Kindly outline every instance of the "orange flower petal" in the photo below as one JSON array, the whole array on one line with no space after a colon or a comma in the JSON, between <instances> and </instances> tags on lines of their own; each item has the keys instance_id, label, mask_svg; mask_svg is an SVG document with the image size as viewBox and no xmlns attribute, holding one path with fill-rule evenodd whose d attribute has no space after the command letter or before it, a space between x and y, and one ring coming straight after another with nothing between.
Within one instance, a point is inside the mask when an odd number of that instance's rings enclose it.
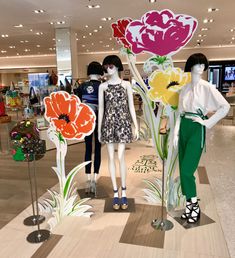
<instances>
[{"instance_id":1,"label":"orange flower petal","mask_svg":"<svg viewBox=\"0 0 235 258\"><path fill-rule=\"evenodd\" d=\"M54 109L58 114L68 114L69 112L70 103L69 99L70 95L66 92L62 91L63 92L57 92L51 95L52 100Z\"/></svg>"},{"instance_id":2,"label":"orange flower petal","mask_svg":"<svg viewBox=\"0 0 235 258\"><path fill-rule=\"evenodd\" d=\"M50 119L57 118L58 118L58 115L54 109L50 98L48 97L46 97L45 100L44 99L46 109L45 116Z\"/></svg>"},{"instance_id":3,"label":"orange flower petal","mask_svg":"<svg viewBox=\"0 0 235 258\"><path fill-rule=\"evenodd\" d=\"M61 134L66 138L71 138L69 139L74 138L75 138L76 132L76 128L73 123L69 122L71 123L67 123L67 124L63 129L61 132Z\"/></svg>"}]
</instances>

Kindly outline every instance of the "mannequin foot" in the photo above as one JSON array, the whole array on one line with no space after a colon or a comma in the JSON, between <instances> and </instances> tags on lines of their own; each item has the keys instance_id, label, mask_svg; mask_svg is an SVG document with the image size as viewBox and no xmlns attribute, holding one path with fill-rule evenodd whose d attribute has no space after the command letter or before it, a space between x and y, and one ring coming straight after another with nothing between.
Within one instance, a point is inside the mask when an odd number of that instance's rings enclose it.
<instances>
[{"instance_id":1,"label":"mannequin foot","mask_svg":"<svg viewBox=\"0 0 235 258\"><path fill-rule=\"evenodd\" d=\"M90 189L91 193L93 193L95 196L96 198L97 194L97 187L96 182L97 181L93 180L91 182L91 191Z\"/></svg>"},{"instance_id":2,"label":"mannequin foot","mask_svg":"<svg viewBox=\"0 0 235 258\"><path fill-rule=\"evenodd\" d=\"M190 216L191 212L191 207L192 205L191 200L187 200L186 202L186 206L185 210L181 216L181 219L186 219Z\"/></svg>"},{"instance_id":3,"label":"mannequin foot","mask_svg":"<svg viewBox=\"0 0 235 258\"><path fill-rule=\"evenodd\" d=\"M87 180L86 182L85 193L88 194L91 192L91 180Z\"/></svg>"},{"instance_id":4,"label":"mannequin foot","mask_svg":"<svg viewBox=\"0 0 235 258\"><path fill-rule=\"evenodd\" d=\"M126 195L126 187L122 187L122 194L121 203L121 207L124 211L125 210L128 208L128 201Z\"/></svg>"},{"instance_id":5,"label":"mannequin foot","mask_svg":"<svg viewBox=\"0 0 235 258\"><path fill-rule=\"evenodd\" d=\"M196 201L197 202L192 202L191 212L189 217L187 218L187 222L192 224L198 222L200 218L200 208L198 202Z\"/></svg>"},{"instance_id":6,"label":"mannequin foot","mask_svg":"<svg viewBox=\"0 0 235 258\"><path fill-rule=\"evenodd\" d=\"M119 210L120 206L120 204L118 194L118 190L112 190L114 191L113 206L114 211L115 210Z\"/></svg>"}]
</instances>

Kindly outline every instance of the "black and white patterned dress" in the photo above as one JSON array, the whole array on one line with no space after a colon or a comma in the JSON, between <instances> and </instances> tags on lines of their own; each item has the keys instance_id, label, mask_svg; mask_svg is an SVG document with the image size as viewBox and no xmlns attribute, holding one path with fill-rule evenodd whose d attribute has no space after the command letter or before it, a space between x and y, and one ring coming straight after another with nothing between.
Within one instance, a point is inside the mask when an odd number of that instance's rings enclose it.
<instances>
[{"instance_id":1,"label":"black and white patterned dress","mask_svg":"<svg viewBox=\"0 0 235 258\"><path fill-rule=\"evenodd\" d=\"M105 101L104 109L104 113L101 130L101 142L106 143L129 143L133 140L131 124L132 119L129 110L127 91L121 84L113 85L109 84L107 88L104 92L104 103Z\"/></svg>"}]
</instances>

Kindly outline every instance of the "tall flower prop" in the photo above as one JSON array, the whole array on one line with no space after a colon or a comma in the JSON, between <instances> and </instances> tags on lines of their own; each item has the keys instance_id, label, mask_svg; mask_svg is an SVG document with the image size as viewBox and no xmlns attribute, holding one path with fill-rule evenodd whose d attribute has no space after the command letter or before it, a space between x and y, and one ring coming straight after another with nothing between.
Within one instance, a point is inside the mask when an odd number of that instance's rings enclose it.
<instances>
[{"instance_id":1,"label":"tall flower prop","mask_svg":"<svg viewBox=\"0 0 235 258\"><path fill-rule=\"evenodd\" d=\"M90 161L80 164L71 170L66 177L65 170L65 157L67 153L67 143L66 139L70 140L73 139L82 140L86 136L91 134L95 127L95 121L96 117L92 109L88 106L80 102L79 98L75 95L71 95L63 91L52 93L50 96L44 98L45 112L45 119L49 122L48 137L56 146L56 167L52 167L58 178L59 182L59 192L48 190L49 193L53 199L45 199L40 208L43 210L52 214L52 218L50 218L48 222L51 228L59 222L66 216L89 216L93 213L87 211L92 207L88 205L83 205L89 198L79 200L73 180L79 170L86 166Z\"/></svg>"},{"instance_id":2,"label":"tall flower prop","mask_svg":"<svg viewBox=\"0 0 235 258\"><path fill-rule=\"evenodd\" d=\"M154 10L146 13L139 20L121 19L112 24L113 32L113 36L125 47L121 50L126 56L129 67L136 82L133 88L142 97L144 117L146 123L151 131L152 140L158 157L165 161L165 178L164 182L166 191L164 195L165 197L164 201L168 210L177 207L183 200L180 187L180 181L178 177L174 179L174 174L177 157L177 151L173 147L173 131L177 115L178 97L179 90L190 81L190 75L185 73L179 68L174 68L172 60L172 56L182 49L191 39L197 27L197 20L193 17L183 14L175 14L169 10L164 10L160 11ZM144 181L148 185L148 189L144 189L146 200L153 202L161 201L161 180L156 178L152 181ZM143 80L136 66L136 55L143 52L153 55L144 63L143 69L148 76L148 84ZM168 132L164 137L159 132L162 118L168 116ZM156 106L158 110L155 116Z\"/></svg>"}]
</instances>

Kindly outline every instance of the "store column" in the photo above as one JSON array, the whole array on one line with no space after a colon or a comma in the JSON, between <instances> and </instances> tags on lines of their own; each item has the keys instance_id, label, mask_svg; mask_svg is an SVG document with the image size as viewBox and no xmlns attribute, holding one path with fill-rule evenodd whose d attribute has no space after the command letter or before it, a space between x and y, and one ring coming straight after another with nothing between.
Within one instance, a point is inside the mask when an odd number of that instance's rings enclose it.
<instances>
[{"instance_id":1,"label":"store column","mask_svg":"<svg viewBox=\"0 0 235 258\"><path fill-rule=\"evenodd\" d=\"M78 76L78 70L77 49L77 44L75 32L70 28L57 28L56 31L56 50L57 66L59 83L59 85L61 81L65 86L65 78L67 78L70 82L72 78L77 80Z\"/></svg>"}]
</instances>

